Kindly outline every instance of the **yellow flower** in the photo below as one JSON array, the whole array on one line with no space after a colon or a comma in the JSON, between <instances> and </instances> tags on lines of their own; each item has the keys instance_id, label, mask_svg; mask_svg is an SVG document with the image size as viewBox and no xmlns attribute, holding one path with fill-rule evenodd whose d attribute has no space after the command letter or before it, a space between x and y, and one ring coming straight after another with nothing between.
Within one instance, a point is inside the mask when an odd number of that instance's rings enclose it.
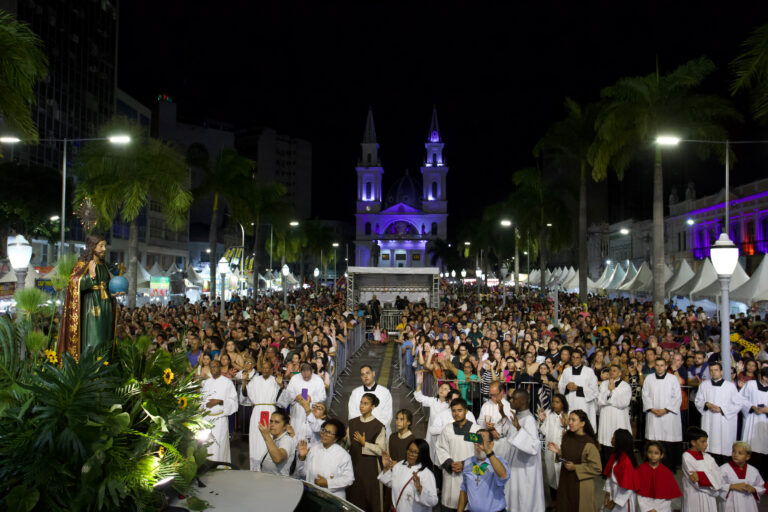
<instances>
[{"instance_id":1,"label":"yellow flower","mask_svg":"<svg viewBox=\"0 0 768 512\"><path fill-rule=\"evenodd\" d=\"M188 403L188 401L186 397L181 397L178 399L178 403L181 409L183 409L187 407Z\"/></svg>"},{"instance_id":2,"label":"yellow flower","mask_svg":"<svg viewBox=\"0 0 768 512\"><path fill-rule=\"evenodd\" d=\"M108 361L104 361L103 365L106 366L110 365L109 364L109 363Z\"/></svg>"},{"instance_id":3,"label":"yellow flower","mask_svg":"<svg viewBox=\"0 0 768 512\"><path fill-rule=\"evenodd\" d=\"M47 358L49 363L51 364L55 364L58 362L57 353L53 350L45 350L44 353Z\"/></svg>"},{"instance_id":4,"label":"yellow flower","mask_svg":"<svg viewBox=\"0 0 768 512\"><path fill-rule=\"evenodd\" d=\"M173 379L174 379L174 375L170 368L166 368L164 372L163 377L164 380L167 385L170 385Z\"/></svg>"},{"instance_id":5,"label":"yellow flower","mask_svg":"<svg viewBox=\"0 0 768 512\"><path fill-rule=\"evenodd\" d=\"M161 459L163 457L165 452L165 448L162 446L160 446L158 450L158 455Z\"/></svg>"}]
</instances>

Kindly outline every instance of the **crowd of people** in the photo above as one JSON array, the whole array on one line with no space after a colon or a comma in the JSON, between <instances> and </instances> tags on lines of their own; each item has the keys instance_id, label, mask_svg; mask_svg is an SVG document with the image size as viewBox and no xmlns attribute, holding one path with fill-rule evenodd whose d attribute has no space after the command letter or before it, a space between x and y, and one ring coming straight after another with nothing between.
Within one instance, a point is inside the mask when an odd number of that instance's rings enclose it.
<instances>
[{"instance_id":1,"label":"crowd of people","mask_svg":"<svg viewBox=\"0 0 768 512\"><path fill-rule=\"evenodd\" d=\"M505 308L496 289L444 288L439 309L400 298L400 320L394 329L382 328L379 301L347 311L341 293L302 291L290 295L287 306L278 297L228 302L226 319L218 318L218 305L204 303L121 311L123 337L151 331L155 349L187 350L191 370L201 378L214 440L209 447L210 460L229 462L229 433L237 427L248 433L250 469L300 477L349 500L364 510L430 510L439 504L443 510L523 510L594 511L599 504L606 510L671 510L671 502L682 494L682 510L756 510L768 464L768 329L755 312L731 318L732 354L721 357L719 321L700 310L670 306L656 319L649 303L595 296L580 304L576 295L560 294L560 316L555 320L552 297L531 288L507 295ZM396 343L403 377L412 388L418 405L394 413L390 391L376 381L375 367L363 366L360 372L361 385L350 394L346 422L330 416L326 406L333 359L359 321L366 324L370 343ZM425 439L416 438L411 431L415 414L428 415ZM604 477L603 495L595 494L595 477ZM682 490L673 474L682 469Z\"/></svg>"}]
</instances>

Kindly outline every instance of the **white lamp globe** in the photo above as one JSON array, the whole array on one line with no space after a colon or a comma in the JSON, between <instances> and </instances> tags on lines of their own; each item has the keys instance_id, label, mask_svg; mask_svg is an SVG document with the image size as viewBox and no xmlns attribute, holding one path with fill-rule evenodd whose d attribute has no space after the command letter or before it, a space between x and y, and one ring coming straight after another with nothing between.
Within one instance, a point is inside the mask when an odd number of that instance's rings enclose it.
<instances>
[{"instance_id":1,"label":"white lamp globe","mask_svg":"<svg viewBox=\"0 0 768 512\"><path fill-rule=\"evenodd\" d=\"M465 269L462 269L461 274L462 278L466 278L467 273Z\"/></svg>"},{"instance_id":2,"label":"white lamp globe","mask_svg":"<svg viewBox=\"0 0 768 512\"><path fill-rule=\"evenodd\" d=\"M281 270L283 276L288 276L290 272L290 270L287 264L284 264Z\"/></svg>"},{"instance_id":3,"label":"white lamp globe","mask_svg":"<svg viewBox=\"0 0 768 512\"><path fill-rule=\"evenodd\" d=\"M218 261L217 266L217 272L220 274L224 274L228 273L229 269L229 264L225 257L223 257Z\"/></svg>"},{"instance_id":4,"label":"white lamp globe","mask_svg":"<svg viewBox=\"0 0 768 512\"><path fill-rule=\"evenodd\" d=\"M314 277L317 278L319 276L320 272L318 268L315 268L313 272Z\"/></svg>"},{"instance_id":5,"label":"white lamp globe","mask_svg":"<svg viewBox=\"0 0 768 512\"><path fill-rule=\"evenodd\" d=\"M8 237L7 248L8 255L12 268L16 270L22 269L26 270L31 259L32 253L32 247L22 234L15 237Z\"/></svg>"},{"instance_id":6,"label":"white lamp globe","mask_svg":"<svg viewBox=\"0 0 768 512\"><path fill-rule=\"evenodd\" d=\"M716 271L719 276L732 276L738 262L739 252L738 247L735 246L729 238L727 233L723 232L710 251L710 257L713 265Z\"/></svg>"},{"instance_id":7,"label":"white lamp globe","mask_svg":"<svg viewBox=\"0 0 768 512\"><path fill-rule=\"evenodd\" d=\"M451 277L454 278L456 277L456 272L457 271L453 270L451 272Z\"/></svg>"}]
</instances>

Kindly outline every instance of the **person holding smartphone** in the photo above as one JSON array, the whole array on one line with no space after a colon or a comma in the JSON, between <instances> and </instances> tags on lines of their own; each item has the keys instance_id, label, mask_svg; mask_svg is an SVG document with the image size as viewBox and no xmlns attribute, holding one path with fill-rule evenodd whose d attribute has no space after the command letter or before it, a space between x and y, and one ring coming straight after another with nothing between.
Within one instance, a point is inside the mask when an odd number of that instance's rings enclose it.
<instances>
[{"instance_id":1,"label":"person holding smartphone","mask_svg":"<svg viewBox=\"0 0 768 512\"><path fill-rule=\"evenodd\" d=\"M242 388L244 393L253 404L249 427L249 459L251 471L260 471L262 461L267 450L267 446L260 431L260 426L269 426L272 413L276 410L275 406L282 382L282 377L278 374L277 378L272 375L272 366L268 360L261 360L260 373L255 375L243 374Z\"/></svg>"}]
</instances>

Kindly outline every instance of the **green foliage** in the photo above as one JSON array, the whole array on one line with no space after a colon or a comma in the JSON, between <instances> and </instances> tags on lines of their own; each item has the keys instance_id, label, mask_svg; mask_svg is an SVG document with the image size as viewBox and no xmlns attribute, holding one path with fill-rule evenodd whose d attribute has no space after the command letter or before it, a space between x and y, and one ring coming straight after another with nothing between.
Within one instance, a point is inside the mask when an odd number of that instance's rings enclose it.
<instances>
[{"instance_id":1,"label":"green foliage","mask_svg":"<svg viewBox=\"0 0 768 512\"><path fill-rule=\"evenodd\" d=\"M190 485L205 457L194 438L194 431L205 425L200 412L199 384L186 371L188 364L184 353L170 354L161 350L149 356L136 344L118 342L116 352L105 346L100 352L85 351L78 362L65 353L59 365L49 363L47 358L19 360L17 348L22 326L3 317L0 321L0 458L0 497L0 509L4 505L11 510L80 511L113 510L143 510L159 505L160 497L152 486L162 478L173 477L176 490L190 495ZM176 375L168 384L162 376L168 368ZM182 396L188 405L181 407Z\"/></svg>"},{"instance_id":2,"label":"green foliage","mask_svg":"<svg viewBox=\"0 0 768 512\"><path fill-rule=\"evenodd\" d=\"M71 254L64 254L59 258L55 267L55 271L51 279L53 287L58 293L65 290L69 281L69 278L76 264L78 259L77 255Z\"/></svg>"},{"instance_id":3,"label":"green foliage","mask_svg":"<svg viewBox=\"0 0 768 512\"><path fill-rule=\"evenodd\" d=\"M732 62L732 67L735 77L731 85L731 91L734 95L739 92L746 91L750 92L751 110L754 118L763 121L768 120L768 23L757 28L742 45L744 51Z\"/></svg>"},{"instance_id":4,"label":"green foliage","mask_svg":"<svg viewBox=\"0 0 768 512\"><path fill-rule=\"evenodd\" d=\"M25 24L18 21L8 12L0 11L0 92L0 114L11 133L28 142L37 143L38 135L31 113L31 107L35 101L35 84L46 76L48 64L41 39Z\"/></svg>"},{"instance_id":5,"label":"green foliage","mask_svg":"<svg viewBox=\"0 0 768 512\"><path fill-rule=\"evenodd\" d=\"M17 290L13 296L16 303L16 308L20 317L25 318L29 318L38 312L46 303L50 298L50 296L38 288L27 287Z\"/></svg>"}]
</instances>

